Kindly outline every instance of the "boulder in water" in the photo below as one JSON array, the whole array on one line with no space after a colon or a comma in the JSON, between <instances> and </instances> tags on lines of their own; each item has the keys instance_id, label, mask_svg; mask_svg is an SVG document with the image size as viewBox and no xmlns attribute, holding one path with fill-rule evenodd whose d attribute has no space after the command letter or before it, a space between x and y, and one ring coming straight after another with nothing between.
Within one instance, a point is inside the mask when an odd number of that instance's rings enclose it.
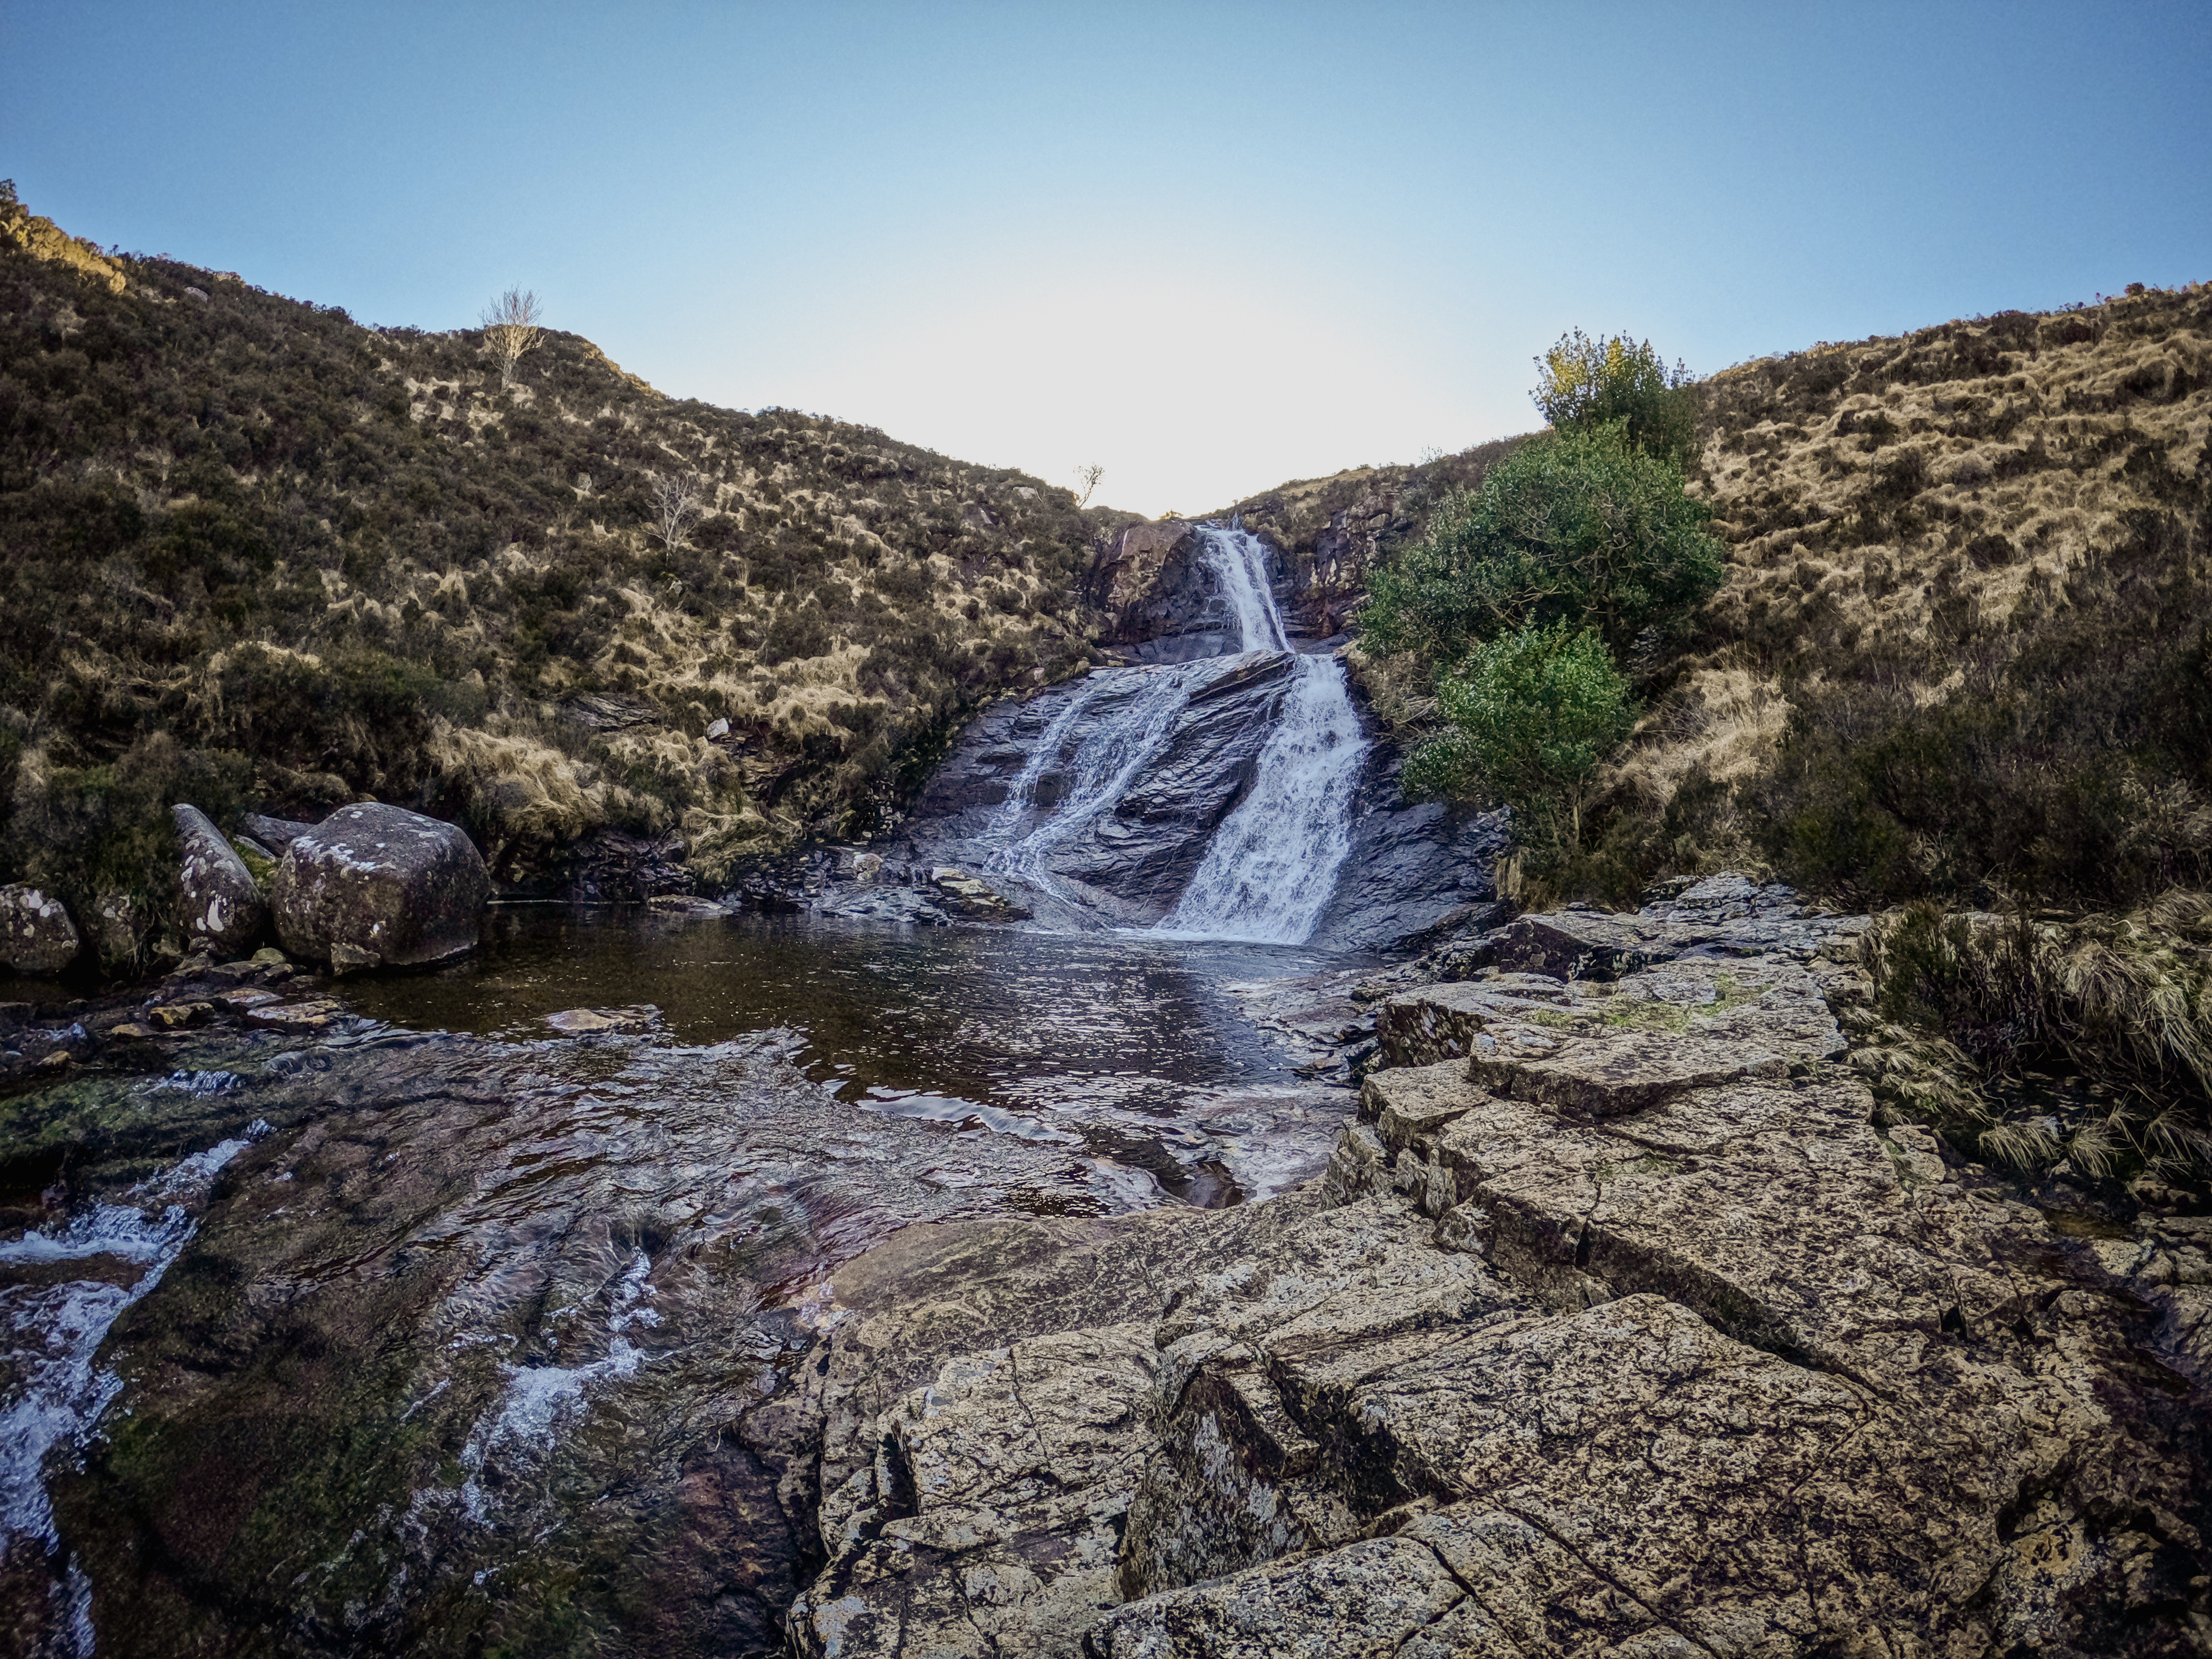
<instances>
[{"instance_id":1,"label":"boulder in water","mask_svg":"<svg viewBox=\"0 0 2212 1659\"><path fill-rule=\"evenodd\" d=\"M429 963L466 953L477 943L479 916L489 896L490 883L477 848L458 827L373 800L345 807L291 840L273 884L272 901L276 929L285 949L295 956L329 962L335 969Z\"/></svg>"},{"instance_id":2,"label":"boulder in water","mask_svg":"<svg viewBox=\"0 0 2212 1659\"><path fill-rule=\"evenodd\" d=\"M204 814L189 804L173 806L181 855L180 884L188 946L203 945L224 959L240 957L250 948L268 922L268 906L244 860Z\"/></svg>"},{"instance_id":3,"label":"boulder in water","mask_svg":"<svg viewBox=\"0 0 2212 1659\"><path fill-rule=\"evenodd\" d=\"M60 972L76 957L82 945L81 937L64 903L33 886L16 884L0 887L0 960L16 973L44 975Z\"/></svg>"}]
</instances>

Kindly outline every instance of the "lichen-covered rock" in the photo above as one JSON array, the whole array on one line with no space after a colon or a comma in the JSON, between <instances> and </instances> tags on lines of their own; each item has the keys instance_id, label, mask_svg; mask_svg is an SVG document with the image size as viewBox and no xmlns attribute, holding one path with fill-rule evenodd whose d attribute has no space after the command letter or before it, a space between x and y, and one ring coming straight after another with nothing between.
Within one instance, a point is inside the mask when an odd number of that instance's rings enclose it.
<instances>
[{"instance_id":1,"label":"lichen-covered rock","mask_svg":"<svg viewBox=\"0 0 2212 1659\"><path fill-rule=\"evenodd\" d=\"M180 803L173 807L180 852L179 883L188 947L203 945L223 958L240 957L252 948L268 922L268 905L243 859L210 821L198 808Z\"/></svg>"},{"instance_id":2,"label":"lichen-covered rock","mask_svg":"<svg viewBox=\"0 0 2212 1659\"><path fill-rule=\"evenodd\" d=\"M144 905L131 892L110 888L96 894L91 903L86 932L102 974L111 977L130 977L143 967L152 927Z\"/></svg>"},{"instance_id":3,"label":"lichen-covered rock","mask_svg":"<svg viewBox=\"0 0 2212 1659\"><path fill-rule=\"evenodd\" d=\"M1475 978L1401 993L1380 1011L1393 1066L1370 1076L1324 1177L1294 1200L1249 1206L1237 1223L1183 1222L1170 1282L1111 1298L1120 1322L1078 1342L1063 1300L1053 1351L1119 1356L1087 1395L1114 1423L1110 1474L1071 1454L1048 1525L975 1528L973 1492L1025 1493L1065 1404L1023 1419L1019 1339L948 1356L962 1314L935 1316L929 1389L897 1362L918 1328L902 1314L843 1350L842 1454L824 1461L823 1531L835 1565L805 1602L810 1655L1069 1653L1137 1659L1229 1655L1786 1655L2185 1654L2212 1617L2202 1431L2209 1225L2172 1217L2107 1238L2062 1231L1923 1128L1881 1127L1831 1012L1851 995L1829 952L1857 928L1731 878L1604 927L1613 976L1589 977L1588 913L1545 919L1522 938L1581 941L1547 973L1474 963ZM1160 1273L1162 1233L1120 1235L1120 1223L1085 1247L1097 1273ZM1010 1310L1005 1279L968 1279L945 1261L928 1281L929 1306ZM932 1475L931 1446L958 1424L970 1474ZM909 1390L863 1414L870 1353ZM1112 1595L1097 1568L1101 1516L1121 1526ZM1152 1298L1152 1359L1127 1346ZM1149 1368L1149 1401L1133 1419L1120 1411ZM931 1555L963 1525L975 1541Z\"/></svg>"},{"instance_id":4,"label":"lichen-covered rock","mask_svg":"<svg viewBox=\"0 0 2212 1659\"><path fill-rule=\"evenodd\" d=\"M428 963L467 952L477 944L479 920L491 889L482 858L470 839L457 827L395 807L368 802L346 807L290 841L273 884L271 906L281 943L294 956L329 962L336 969Z\"/></svg>"},{"instance_id":5,"label":"lichen-covered rock","mask_svg":"<svg viewBox=\"0 0 2212 1659\"><path fill-rule=\"evenodd\" d=\"M0 959L12 970L23 975L51 975L62 971L75 959L82 945L80 933L62 902L29 885L15 884L0 887Z\"/></svg>"}]
</instances>

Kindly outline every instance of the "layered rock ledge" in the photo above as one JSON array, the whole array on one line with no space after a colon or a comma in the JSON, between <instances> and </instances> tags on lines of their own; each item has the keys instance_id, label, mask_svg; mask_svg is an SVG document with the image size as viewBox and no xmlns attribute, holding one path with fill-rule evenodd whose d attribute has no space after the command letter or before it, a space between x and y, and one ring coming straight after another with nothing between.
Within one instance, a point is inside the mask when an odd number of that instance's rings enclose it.
<instances>
[{"instance_id":1,"label":"layered rock ledge","mask_svg":"<svg viewBox=\"0 0 2212 1659\"><path fill-rule=\"evenodd\" d=\"M1440 957L1457 980L1397 989L1377 1009L1383 1054L1324 1178L1291 1195L1225 1212L914 1228L847 1267L832 1283L841 1322L808 1368L808 1410L822 1421L818 1520L828 1564L791 1613L796 1649L817 1656L1665 1655L2202 1653L2209 1621L2201 1333L2207 1273L2186 1218L2146 1218L2129 1237L2081 1237L1913 1126L1881 1127L1832 1012L1863 991L1849 919L1803 913L1785 894L1723 878L1636 915L1528 917Z\"/></svg>"}]
</instances>

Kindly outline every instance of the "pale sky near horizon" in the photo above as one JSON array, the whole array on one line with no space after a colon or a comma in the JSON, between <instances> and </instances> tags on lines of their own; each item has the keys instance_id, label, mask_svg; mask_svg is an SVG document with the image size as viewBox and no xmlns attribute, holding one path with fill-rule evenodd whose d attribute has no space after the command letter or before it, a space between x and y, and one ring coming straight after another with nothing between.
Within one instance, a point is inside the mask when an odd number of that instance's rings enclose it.
<instances>
[{"instance_id":1,"label":"pale sky near horizon","mask_svg":"<svg viewBox=\"0 0 2212 1659\"><path fill-rule=\"evenodd\" d=\"M949 454L1069 483L1080 463L1104 466L1098 501L1152 514L1209 510L1278 483L1530 429L1531 358L1570 326L1636 334L1702 373L1768 353L2013 307L2050 308L2123 288L2212 279L2212 5L1279 5L204 4L7 0L0 8L0 166L30 208L103 245L171 255L378 323L459 328L510 283L536 289L550 314L666 392L750 410L781 404L860 422Z\"/></svg>"}]
</instances>

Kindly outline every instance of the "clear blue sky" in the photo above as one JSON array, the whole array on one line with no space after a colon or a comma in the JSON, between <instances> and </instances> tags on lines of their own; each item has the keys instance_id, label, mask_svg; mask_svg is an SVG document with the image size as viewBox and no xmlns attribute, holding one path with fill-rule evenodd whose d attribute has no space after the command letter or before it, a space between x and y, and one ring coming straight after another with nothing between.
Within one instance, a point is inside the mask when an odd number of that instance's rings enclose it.
<instances>
[{"instance_id":1,"label":"clear blue sky","mask_svg":"<svg viewBox=\"0 0 2212 1659\"><path fill-rule=\"evenodd\" d=\"M32 207L101 244L173 255L378 322L462 327L506 284L533 286L550 314L665 391L743 408L785 404L866 422L950 453L1066 480L1085 460L1107 468L1100 499L1146 512L1205 510L1277 482L1529 428L1530 358L1570 325L1642 335L1698 371L1813 343L2212 276L2212 4L1297 6L192 3L0 3L0 166Z\"/></svg>"}]
</instances>

